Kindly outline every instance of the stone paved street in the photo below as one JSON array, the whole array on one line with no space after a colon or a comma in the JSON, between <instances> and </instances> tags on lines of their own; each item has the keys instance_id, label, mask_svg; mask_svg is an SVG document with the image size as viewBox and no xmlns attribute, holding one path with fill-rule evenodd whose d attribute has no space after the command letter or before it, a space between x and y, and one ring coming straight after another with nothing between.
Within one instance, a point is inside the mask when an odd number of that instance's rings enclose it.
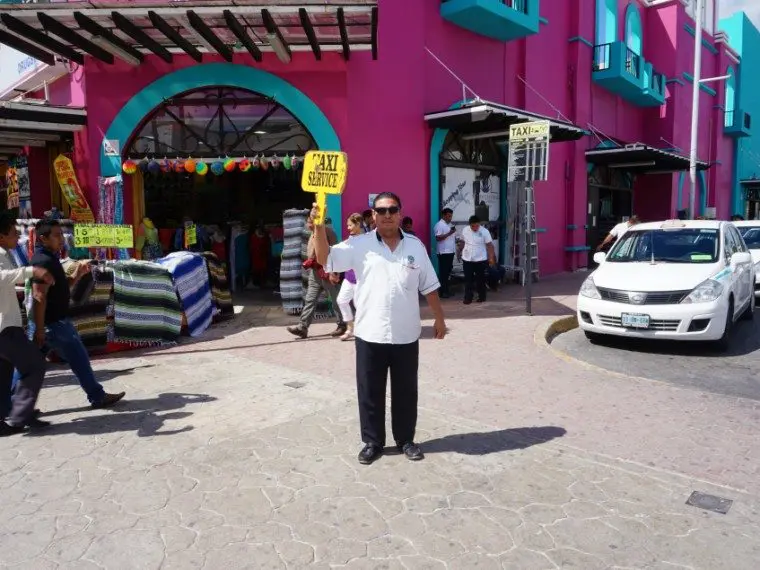
<instances>
[{"instance_id":1,"label":"stone paved street","mask_svg":"<svg viewBox=\"0 0 760 570\"><path fill-rule=\"evenodd\" d=\"M108 390L126 389L130 400L112 411L91 411L67 370L53 369L40 403L56 426L45 435L0 439L0 567L36 570L351 568L655 569L702 568L757 569L760 559L760 450L757 402L608 373L567 360L543 341L545 330L574 300L563 293L575 284L542 282L533 317L525 317L508 295L472 309L448 303L450 335L445 341L422 340L419 439L428 458L414 464L391 452L370 468L355 462L359 446L351 345L324 338L293 342L277 323L245 317L215 330L202 343L186 343L169 350L131 353L95 362ZM684 504L694 490L734 500L726 516ZM313 335L330 332L330 323L314 325Z\"/></svg>"}]
</instances>

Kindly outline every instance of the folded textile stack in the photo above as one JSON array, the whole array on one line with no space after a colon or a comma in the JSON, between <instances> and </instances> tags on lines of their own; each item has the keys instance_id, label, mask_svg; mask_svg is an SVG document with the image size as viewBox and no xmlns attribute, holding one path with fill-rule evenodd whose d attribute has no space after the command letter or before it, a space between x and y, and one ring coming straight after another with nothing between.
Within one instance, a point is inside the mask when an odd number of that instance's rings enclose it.
<instances>
[{"instance_id":1,"label":"folded textile stack","mask_svg":"<svg viewBox=\"0 0 760 570\"><path fill-rule=\"evenodd\" d=\"M77 281L71 291L70 317L88 351L100 351L106 349L109 341L109 327L112 332L112 322L108 314L108 309L112 301L114 283L112 270L104 268L93 268L92 272L85 275Z\"/></svg>"},{"instance_id":2,"label":"folded textile stack","mask_svg":"<svg viewBox=\"0 0 760 570\"><path fill-rule=\"evenodd\" d=\"M197 253L182 251L173 253L155 261L162 267L169 271L174 282L174 286L187 321L188 331L191 337L200 336L210 326L213 315L213 308L208 270L205 258Z\"/></svg>"},{"instance_id":3,"label":"folded textile stack","mask_svg":"<svg viewBox=\"0 0 760 570\"><path fill-rule=\"evenodd\" d=\"M222 318L233 316L234 312L233 302L227 277L225 264L221 262L218 256L212 252L204 252L202 255L206 261L211 291L212 300L214 304L217 317Z\"/></svg>"},{"instance_id":4,"label":"folded textile stack","mask_svg":"<svg viewBox=\"0 0 760 570\"><path fill-rule=\"evenodd\" d=\"M121 261L113 264L114 280L114 325L115 341L139 346L175 344L181 332L182 317L180 303L175 290L171 275L167 269L153 262L133 261Z\"/></svg>"}]
</instances>

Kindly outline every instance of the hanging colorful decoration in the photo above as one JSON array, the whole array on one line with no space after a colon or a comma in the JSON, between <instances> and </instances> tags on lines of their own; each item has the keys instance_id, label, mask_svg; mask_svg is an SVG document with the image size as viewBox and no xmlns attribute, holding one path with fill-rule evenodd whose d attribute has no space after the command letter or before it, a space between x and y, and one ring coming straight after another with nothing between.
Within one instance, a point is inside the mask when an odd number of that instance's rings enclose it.
<instances>
[{"instance_id":1,"label":"hanging colorful decoration","mask_svg":"<svg viewBox=\"0 0 760 570\"><path fill-rule=\"evenodd\" d=\"M269 166L269 162L267 158L263 155L260 160L260 166L262 170L267 170Z\"/></svg>"},{"instance_id":2,"label":"hanging colorful decoration","mask_svg":"<svg viewBox=\"0 0 760 570\"><path fill-rule=\"evenodd\" d=\"M200 162L195 163L195 172L199 175L204 176L208 173L209 169L208 165L204 162L202 161L198 161Z\"/></svg>"},{"instance_id":3,"label":"hanging colorful decoration","mask_svg":"<svg viewBox=\"0 0 760 570\"><path fill-rule=\"evenodd\" d=\"M148 165L148 171L152 174L157 174L162 171L161 170L161 166L158 161L152 160L151 160Z\"/></svg>"},{"instance_id":4,"label":"hanging colorful decoration","mask_svg":"<svg viewBox=\"0 0 760 570\"><path fill-rule=\"evenodd\" d=\"M170 172L173 170L173 165L171 161L167 159L164 159L164 160L160 162L160 170L165 173Z\"/></svg>"},{"instance_id":5,"label":"hanging colorful decoration","mask_svg":"<svg viewBox=\"0 0 760 570\"><path fill-rule=\"evenodd\" d=\"M270 162L271 165L273 169L278 169L280 165L281 161L279 157L275 154L272 158Z\"/></svg>"},{"instance_id":6,"label":"hanging colorful decoration","mask_svg":"<svg viewBox=\"0 0 760 570\"><path fill-rule=\"evenodd\" d=\"M241 172L248 172L251 168L252 167L251 162L247 158L243 158L245 159L241 160L238 166Z\"/></svg>"},{"instance_id":7,"label":"hanging colorful decoration","mask_svg":"<svg viewBox=\"0 0 760 570\"><path fill-rule=\"evenodd\" d=\"M291 160L291 167L292 169L296 169L300 166L301 162L300 158L295 155L294 154Z\"/></svg>"},{"instance_id":8,"label":"hanging colorful decoration","mask_svg":"<svg viewBox=\"0 0 760 570\"><path fill-rule=\"evenodd\" d=\"M144 173L148 172L148 169L150 161L149 160L144 158L138 164L139 169Z\"/></svg>"},{"instance_id":9,"label":"hanging colorful decoration","mask_svg":"<svg viewBox=\"0 0 760 570\"><path fill-rule=\"evenodd\" d=\"M220 161L217 161L213 162L210 168L213 174L218 176L223 174L224 172L224 166L222 162Z\"/></svg>"},{"instance_id":10,"label":"hanging colorful decoration","mask_svg":"<svg viewBox=\"0 0 760 570\"><path fill-rule=\"evenodd\" d=\"M253 171L254 170L258 170L260 167L260 159L258 155L253 159L252 164Z\"/></svg>"},{"instance_id":11,"label":"hanging colorful decoration","mask_svg":"<svg viewBox=\"0 0 760 570\"><path fill-rule=\"evenodd\" d=\"M137 169L137 165L134 161L130 160L128 160L123 163L122 168L122 169L125 174L131 174L129 175L136 173Z\"/></svg>"},{"instance_id":12,"label":"hanging colorful decoration","mask_svg":"<svg viewBox=\"0 0 760 570\"><path fill-rule=\"evenodd\" d=\"M185 165L183 161L181 160L176 160L174 163L174 171L177 173L181 173L185 171Z\"/></svg>"},{"instance_id":13,"label":"hanging colorful decoration","mask_svg":"<svg viewBox=\"0 0 760 570\"><path fill-rule=\"evenodd\" d=\"M187 173L192 173L196 172L196 161L192 159L189 159L184 162L184 168Z\"/></svg>"},{"instance_id":14,"label":"hanging colorful decoration","mask_svg":"<svg viewBox=\"0 0 760 570\"><path fill-rule=\"evenodd\" d=\"M231 172L235 170L237 166L237 162L234 159L228 158L224 161L223 167L226 172Z\"/></svg>"},{"instance_id":15,"label":"hanging colorful decoration","mask_svg":"<svg viewBox=\"0 0 760 570\"><path fill-rule=\"evenodd\" d=\"M283 166L286 170L290 170L292 166L292 160L290 156L286 155L283 159L282 164Z\"/></svg>"}]
</instances>

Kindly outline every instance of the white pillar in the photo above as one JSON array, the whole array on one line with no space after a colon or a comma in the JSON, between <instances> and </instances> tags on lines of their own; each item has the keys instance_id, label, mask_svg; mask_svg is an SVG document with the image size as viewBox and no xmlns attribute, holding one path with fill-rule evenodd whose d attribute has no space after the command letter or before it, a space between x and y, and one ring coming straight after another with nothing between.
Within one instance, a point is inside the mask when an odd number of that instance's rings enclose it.
<instances>
[{"instance_id":1,"label":"white pillar","mask_svg":"<svg viewBox=\"0 0 760 570\"><path fill-rule=\"evenodd\" d=\"M702 40L702 30L703 0L696 0L696 9L695 18L696 24L695 37L692 106L691 129L691 137L689 171L690 186L689 201L689 215L692 220L696 217L695 206L696 184L696 168L698 145L698 131L701 70Z\"/></svg>"}]
</instances>

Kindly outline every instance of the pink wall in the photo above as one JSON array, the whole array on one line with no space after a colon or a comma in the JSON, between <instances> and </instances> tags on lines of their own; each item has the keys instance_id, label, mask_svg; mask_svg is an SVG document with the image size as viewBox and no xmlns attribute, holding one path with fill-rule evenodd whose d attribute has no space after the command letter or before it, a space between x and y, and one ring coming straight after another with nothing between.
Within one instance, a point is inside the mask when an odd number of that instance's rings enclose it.
<instances>
[{"instance_id":1,"label":"pink wall","mask_svg":"<svg viewBox=\"0 0 760 570\"><path fill-rule=\"evenodd\" d=\"M593 42L595 37L595 1L541 0L541 12L549 21L538 34L525 40L505 43L482 37L442 20L438 1L380 0L379 61L372 61L369 54L354 52L348 63L335 53L326 54L320 63L309 53L297 53L287 66L268 53L260 65L239 53L234 62L264 69L285 79L307 94L329 118L352 162L341 214L366 209L368 194L389 190L400 193L406 214L413 216L418 233L426 242L430 220L430 143L433 132L424 124L423 114L444 109L462 99L461 84L426 52L427 47L482 98L566 119L584 128L591 127L622 142L642 142L661 148L673 145L689 153L691 85L683 79L683 72L690 73L694 39L683 27L689 20L678 2L655 8L641 8L645 58L674 81L667 84L668 98L663 108L638 108L592 82L593 49L583 41ZM538 227L548 230L539 237L542 273L552 273L585 265L586 253L568 254L564 247L585 245L587 164L583 153L600 142L594 137L586 137L578 142L552 144L549 181L536 185ZM162 75L195 63L187 57L176 56L171 66L150 55L138 69L122 64L108 67L88 58L84 75L78 74L68 89L56 87L55 97L88 104L88 132L78 135L75 163L91 202L95 206L101 138L116 114L134 94ZM727 215L733 157L730 140L722 136L722 113L714 107L722 103L723 86L716 83L717 97L702 93L700 100L699 158L723 162L710 170L710 205L717 205L720 215ZM641 177L636 185L635 205L645 217L665 217L675 213L678 175ZM724 49L718 56L703 48L703 75L721 75L727 64ZM619 36L622 40L626 0L619 0ZM131 200L127 196L126 213L130 216ZM203 62L220 61L207 54ZM688 198L688 183L684 187L684 203Z\"/></svg>"}]
</instances>

